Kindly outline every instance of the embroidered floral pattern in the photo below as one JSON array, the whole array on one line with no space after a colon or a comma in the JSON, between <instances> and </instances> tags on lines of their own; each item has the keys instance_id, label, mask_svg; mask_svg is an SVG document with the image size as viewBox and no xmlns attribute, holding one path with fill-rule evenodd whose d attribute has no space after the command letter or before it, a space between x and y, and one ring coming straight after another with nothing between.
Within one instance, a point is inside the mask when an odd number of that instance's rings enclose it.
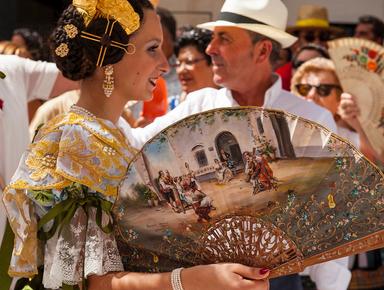
<instances>
[{"instance_id":1,"label":"embroidered floral pattern","mask_svg":"<svg viewBox=\"0 0 384 290\"><path fill-rule=\"evenodd\" d=\"M44 260L44 270L43 283L46 288L58 289L64 283L70 285L77 285L90 274L102 275L111 271L122 271L123 267L113 234L104 232L96 220L96 209L94 205L89 207L77 206L68 224L64 224L51 238L46 241L44 251L37 251L37 220L43 216L54 207L77 197L85 200L89 192L92 201L99 199L105 202L114 202L119 184L126 173L126 169L135 151L126 142L124 137L113 124L102 120L90 118L74 113L55 118L40 130L22 159L21 164L11 183L4 192L4 201L12 228L16 235L14 251L9 273L16 276L31 277L37 273L37 260ZM107 225L111 218L103 208L102 215L102 226ZM51 230L52 222L43 225L44 232ZM37 252L44 253L44 257L38 257Z\"/></svg>"},{"instance_id":2,"label":"embroidered floral pattern","mask_svg":"<svg viewBox=\"0 0 384 290\"><path fill-rule=\"evenodd\" d=\"M384 67L384 58L383 60L384 55L383 54L379 54L376 50L372 49L368 49L370 48L363 46L359 49L351 49L352 53L343 57L349 62L353 62L357 64L361 67L367 70L372 72L379 73L379 74L383 71Z\"/></svg>"}]
</instances>

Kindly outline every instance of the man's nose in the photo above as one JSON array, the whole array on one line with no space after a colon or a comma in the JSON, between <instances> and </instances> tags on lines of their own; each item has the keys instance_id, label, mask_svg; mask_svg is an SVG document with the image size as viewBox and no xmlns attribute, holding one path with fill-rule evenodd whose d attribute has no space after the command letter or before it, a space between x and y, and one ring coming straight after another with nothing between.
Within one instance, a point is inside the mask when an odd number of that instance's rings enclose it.
<instances>
[{"instance_id":1,"label":"man's nose","mask_svg":"<svg viewBox=\"0 0 384 290\"><path fill-rule=\"evenodd\" d=\"M217 40L214 38L213 37L211 41L207 47L205 52L209 55L211 56L216 55L217 55L217 50L218 52L217 45Z\"/></svg>"}]
</instances>

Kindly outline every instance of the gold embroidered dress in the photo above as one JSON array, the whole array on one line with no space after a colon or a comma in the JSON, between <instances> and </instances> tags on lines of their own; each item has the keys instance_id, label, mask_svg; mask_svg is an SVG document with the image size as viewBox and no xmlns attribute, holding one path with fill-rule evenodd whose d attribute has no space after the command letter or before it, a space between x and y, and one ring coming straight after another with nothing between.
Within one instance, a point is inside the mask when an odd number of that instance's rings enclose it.
<instances>
[{"instance_id":1,"label":"gold embroidered dress","mask_svg":"<svg viewBox=\"0 0 384 290\"><path fill-rule=\"evenodd\" d=\"M117 196L119 184L126 174L129 162L135 153L117 127L107 120L97 119L78 112L71 112L53 119L42 128L24 155L10 185L5 190L3 199L11 226L15 234L15 242L9 272L10 276L31 277L37 274L37 266L44 264L43 284L47 288L58 289L62 284L75 285L82 282L83 278L91 274L103 275L111 271L123 271L123 267L112 230L111 208Z\"/></svg>"}]
</instances>

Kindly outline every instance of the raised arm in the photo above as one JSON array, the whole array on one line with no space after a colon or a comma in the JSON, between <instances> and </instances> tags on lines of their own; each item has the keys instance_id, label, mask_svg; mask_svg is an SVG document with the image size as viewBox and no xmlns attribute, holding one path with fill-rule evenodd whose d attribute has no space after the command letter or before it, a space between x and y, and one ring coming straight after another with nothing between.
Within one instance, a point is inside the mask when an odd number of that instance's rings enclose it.
<instances>
[{"instance_id":1,"label":"raised arm","mask_svg":"<svg viewBox=\"0 0 384 290\"><path fill-rule=\"evenodd\" d=\"M384 162L384 157L379 154L372 146L358 118L360 114L360 109L357 104L356 99L353 95L344 92L341 96L340 102L338 110L338 114L340 115L341 119L354 129L359 135L360 145L360 151L370 159L373 161L379 160L380 162Z\"/></svg>"}]
</instances>

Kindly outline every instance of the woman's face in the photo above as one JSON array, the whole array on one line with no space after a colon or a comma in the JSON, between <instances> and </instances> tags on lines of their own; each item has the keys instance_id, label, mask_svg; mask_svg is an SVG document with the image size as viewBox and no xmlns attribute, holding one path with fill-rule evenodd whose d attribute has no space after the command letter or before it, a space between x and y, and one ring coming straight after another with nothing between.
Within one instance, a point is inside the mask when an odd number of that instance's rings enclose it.
<instances>
[{"instance_id":1,"label":"woman's face","mask_svg":"<svg viewBox=\"0 0 384 290\"><path fill-rule=\"evenodd\" d=\"M317 104L327 109L334 115L337 113L337 109L340 101L340 90L334 88L330 90L329 95L326 96L319 94L318 90L313 86L326 85L335 85L340 86L339 82L333 73L329 71L325 71L313 72L309 72L304 75L301 81L301 84L308 84L312 86L309 91L305 97L307 99L313 100Z\"/></svg>"},{"instance_id":2,"label":"woman's face","mask_svg":"<svg viewBox=\"0 0 384 290\"><path fill-rule=\"evenodd\" d=\"M125 54L121 61L114 65L115 77L115 89L121 91L130 100L147 100L151 99L153 91L156 85L157 80L162 74L168 70L168 63L161 49L162 39L162 32L159 18L154 10L144 9L144 19L138 31L133 34L130 39L130 43L134 45L136 49L135 53L131 54Z\"/></svg>"},{"instance_id":3,"label":"woman's face","mask_svg":"<svg viewBox=\"0 0 384 290\"><path fill-rule=\"evenodd\" d=\"M176 70L181 84L183 92L189 93L206 87L216 87L213 81L213 73L212 68L207 62L205 57L194 45L189 45L184 47L179 50L178 59L178 64Z\"/></svg>"}]
</instances>

